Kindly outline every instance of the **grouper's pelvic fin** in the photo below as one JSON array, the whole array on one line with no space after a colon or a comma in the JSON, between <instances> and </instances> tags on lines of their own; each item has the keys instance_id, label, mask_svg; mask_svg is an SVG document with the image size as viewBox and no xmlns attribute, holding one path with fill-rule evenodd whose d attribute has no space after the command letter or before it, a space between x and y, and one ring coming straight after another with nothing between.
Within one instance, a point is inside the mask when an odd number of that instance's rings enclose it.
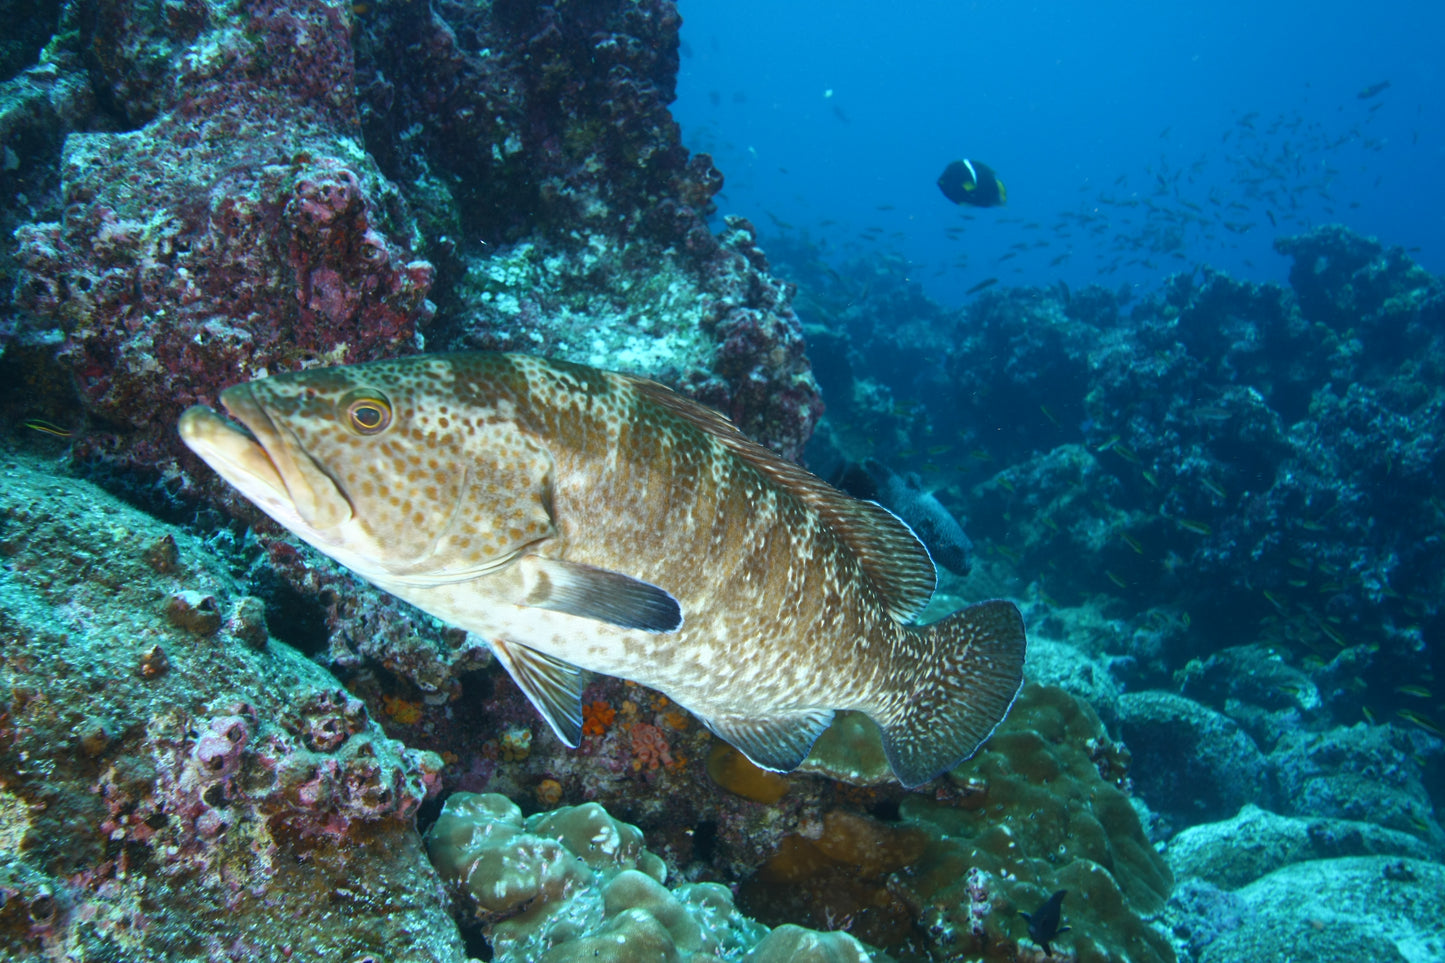
<instances>
[{"instance_id":1,"label":"grouper's pelvic fin","mask_svg":"<svg viewBox=\"0 0 1445 963\"><path fill-rule=\"evenodd\" d=\"M523 581L523 604L637 630L662 633L677 630L684 620L677 599L658 587L626 575L575 562L529 555L520 559L517 566ZM492 639L491 647L500 662L564 744L574 749L580 744L583 724L581 698L587 675L582 669L516 642Z\"/></svg>"},{"instance_id":2,"label":"grouper's pelvic fin","mask_svg":"<svg viewBox=\"0 0 1445 963\"><path fill-rule=\"evenodd\" d=\"M582 669L520 644L493 639L490 643L492 651L561 741L571 749L580 745L583 725L581 697L587 677Z\"/></svg>"},{"instance_id":3,"label":"grouper's pelvic fin","mask_svg":"<svg viewBox=\"0 0 1445 963\"><path fill-rule=\"evenodd\" d=\"M930 625L909 628L919 656L913 692L896 716L881 727L885 752L893 772L902 785L912 789L966 760L1003 720L1021 686L1026 644L1022 617L1012 602L993 600L971 606Z\"/></svg>"}]
</instances>

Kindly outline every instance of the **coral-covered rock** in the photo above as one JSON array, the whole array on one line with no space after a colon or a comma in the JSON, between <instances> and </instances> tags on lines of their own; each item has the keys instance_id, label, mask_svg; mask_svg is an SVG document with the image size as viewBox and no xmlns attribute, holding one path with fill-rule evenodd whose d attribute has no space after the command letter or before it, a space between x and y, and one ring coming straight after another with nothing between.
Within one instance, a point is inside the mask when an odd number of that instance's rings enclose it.
<instances>
[{"instance_id":1,"label":"coral-covered rock","mask_svg":"<svg viewBox=\"0 0 1445 963\"><path fill-rule=\"evenodd\" d=\"M1340 224L1322 226L1301 235L1276 238L1275 250L1293 260L1288 276L1305 316L1347 336L1357 331L1365 335L1371 356L1398 361L1410 351L1426 346L1432 336L1428 322L1439 317L1441 299L1445 296L1445 285L1412 261L1401 247L1386 247L1374 238L1359 235Z\"/></svg>"},{"instance_id":2,"label":"coral-covered rock","mask_svg":"<svg viewBox=\"0 0 1445 963\"><path fill-rule=\"evenodd\" d=\"M1297 261L1291 289L1236 281L1214 271L1175 275L1161 291L1105 325L1090 320L1110 315L1062 291L993 291L971 303L947 362L961 390L953 405L895 415L868 429L891 447L894 434L907 428L915 450L896 454L894 468L929 468L917 449L940 451L933 469L957 472L936 494L968 523L986 571L979 587L1015 585L1038 596L1040 618L1067 607L1091 607L1121 622L1108 649L1091 645L1131 687L1164 687L1191 661L1248 641L1270 648L1297 676L1339 661L1334 687L1317 684L1320 705L1278 706L1281 693L1255 692L1276 704L1236 712L1267 743L1298 713L1311 721L1353 722L1364 712L1394 712L1394 691L1436 667L1424 640L1445 596L1445 542L1418 532L1442 517L1430 487L1445 471L1440 422L1445 413L1445 286L1399 252L1333 227L1280 243ZM982 423L993 440L960 456L924 438L968 437ZM877 374L847 346L831 345L829 357L853 357L854 390L866 389ZM1427 728L1441 724L1422 706L1406 709ZM970 424L956 423L953 411L968 411Z\"/></svg>"},{"instance_id":3,"label":"coral-covered rock","mask_svg":"<svg viewBox=\"0 0 1445 963\"><path fill-rule=\"evenodd\" d=\"M1284 866L1309 860L1368 855L1398 856L1437 861L1441 852L1439 840L1433 845L1410 834L1362 821L1321 817L1294 817L1274 814L1249 803L1232 819L1189 827L1169 840L1168 861L1177 878L1192 877L1225 889L1236 889Z\"/></svg>"},{"instance_id":4,"label":"coral-covered rock","mask_svg":"<svg viewBox=\"0 0 1445 963\"><path fill-rule=\"evenodd\" d=\"M689 157L666 106L673 100L677 72L680 18L673 3L661 0L538 5L517 0L481 5L447 1L420 13L406 3L379 3L358 16L357 69L367 144L407 182L420 173L450 186L466 217L492 243L539 229L547 236L563 236L575 228L651 234L668 243L690 241L722 180L705 156ZM699 243L711 245L703 226Z\"/></svg>"},{"instance_id":5,"label":"coral-covered rock","mask_svg":"<svg viewBox=\"0 0 1445 963\"><path fill-rule=\"evenodd\" d=\"M60 351L90 414L118 434L82 438L82 448L144 465L176 450L172 425L180 410L230 382L323 360L361 360L410 349L419 325L430 316L431 265L413 255L416 240L395 191L357 145L358 123L350 70L349 5L316 0L284 4L252 3L240 18L203 4L191 5L179 20L164 20L151 7L105 4L107 28L96 35L107 99L129 129L75 133L66 140L60 169L61 219L21 228L16 298L37 325L51 325L63 335Z\"/></svg>"},{"instance_id":6,"label":"coral-covered rock","mask_svg":"<svg viewBox=\"0 0 1445 963\"><path fill-rule=\"evenodd\" d=\"M970 443L997 459L1012 461L1048 446L1039 445L1048 434L1037 431L1037 423L1075 426L1081 419L1080 404L1089 386L1089 351L1101 334L1068 314L1066 302L1053 290L1019 290L1007 293L991 291L974 302L947 365L956 392L955 403L966 406L955 412L967 427ZM1066 439L1055 434L1053 444Z\"/></svg>"},{"instance_id":7,"label":"coral-covered rock","mask_svg":"<svg viewBox=\"0 0 1445 963\"><path fill-rule=\"evenodd\" d=\"M59 17L58 3L50 18L40 10L8 17L8 29L0 67L0 235L10 239L21 225L40 219L49 220L59 216L58 188L61 151L66 134L83 127L95 107L95 95L87 75L78 68L78 53L51 48L43 60L39 56L51 40ZM13 283L17 268L14 245L6 243L0 253L0 323L0 355L19 327L12 308Z\"/></svg>"},{"instance_id":8,"label":"coral-covered rock","mask_svg":"<svg viewBox=\"0 0 1445 963\"><path fill-rule=\"evenodd\" d=\"M1437 863L1383 856L1313 860L1287 866L1237 891L1245 914L1239 925L1208 944L1199 963L1232 963L1239 960L1292 960L1301 963L1333 963L1347 959L1402 963L1438 958L1445 948L1438 921L1445 917L1445 868Z\"/></svg>"},{"instance_id":9,"label":"coral-covered rock","mask_svg":"<svg viewBox=\"0 0 1445 963\"><path fill-rule=\"evenodd\" d=\"M284 534L256 533L253 544L259 553L247 572L249 592L261 605L276 637L309 655L324 656L330 665L345 672L364 672L377 665L414 688L418 695L441 703L457 695L460 675L491 664L491 653L482 640L445 624L390 595L376 591L345 568L311 547Z\"/></svg>"},{"instance_id":10,"label":"coral-covered rock","mask_svg":"<svg viewBox=\"0 0 1445 963\"><path fill-rule=\"evenodd\" d=\"M841 810L826 813L822 827L808 836L791 836L740 893L741 904L767 922L791 917L829 926L844 920L851 931L884 948L927 945L935 952L988 960L1009 960L1026 951L1027 927L1017 911L1031 912L1052 892L1065 888L1078 895L1066 911L1073 933L1060 939L1081 960L1107 960L1125 954L1135 960L1172 960L1169 943L1142 919L1163 907L1173 879L1145 836L1137 814L1122 789L1128 757L1110 740L1094 712L1061 689L1027 684L1008 717L975 757L953 770L934 798L914 793L900 800L901 822L889 823ZM876 728L870 741L859 735L857 750L877 741Z\"/></svg>"},{"instance_id":11,"label":"coral-covered rock","mask_svg":"<svg viewBox=\"0 0 1445 963\"><path fill-rule=\"evenodd\" d=\"M0 850L0 956L16 959L111 956L139 960L232 960L238 956L377 957L459 962L463 953L437 880L426 864L413 822L420 804L438 785L440 758L393 742L335 679L285 645L255 639L264 628L212 549L194 536L170 528L82 482L63 480L8 455L0 495Z\"/></svg>"},{"instance_id":12,"label":"coral-covered rock","mask_svg":"<svg viewBox=\"0 0 1445 963\"><path fill-rule=\"evenodd\" d=\"M78 127L70 89L93 83L100 115L66 137L58 160L40 159L36 210L0 210L0 221L19 223L15 295L23 328L5 318L0 331L41 348L34 359L72 377L90 430L75 438L75 453L174 474L174 415L235 381L303 366L485 344L551 353L658 377L723 410L756 438L796 458L821 410L787 287L773 279L745 221L715 238L706 221L722 179L706 155L690 156L667 109L676 80L679 16L668 0L607 0L561 5L439 3L420 12L410 3L349 4L328 0L248 0L237 9L203 2L174 8L84 0L66 15L75 27L54 37L48 77L34 68L0 103L0 124L23 132L60 115Z\"/></svg>"},{"instance_id":13,"label":"coral-covered rock","mask_svg":"<svg viewBox=\"0 0 1445 963\"><path fill-rule=\"evenodd\" d=\"M804 349L801 325L791 309L791 289L770 277L749 222L729 217L727 230L704 261L648 239L579 232L565 243L527 241L468 259L466 274L453 293L458 303L448 311L448 331L437 336L447 347L521 351L647 376L665 383L725 413L750 437L796 459L823 409Z\"/></svg>"},{"instance_id":14,"label":"coral-covered rock","mask_svg":"<svg viewBox=\"0 0 1445 963\"><path fill-rule=\"evenodd\" d=\"M1362 723L1318 733L1295 731L1284 736L1268 757L1280 789L1281 811L1290 815L1333 817L1365 821L1416 835L1434 847L1445 845L1445 834L1434 816L1434 803L1426 786L1429 773L1445 759L1445 744L1425 733Z\"/></svg>"},{"instance_id":15,"label":"coral-covered rock","mask_svg":"<svg viewBox=\"0 0 1445 963\"><path fill-rule=\"evenodd\" d=\"M1185 878L1176 885L1163 916L1171 934L1187 951L1186 958L1196 960L1207 947L1222 936L1238 929L1252 914L1241 896L1201 879Z\"/></svg>"}]
</instances>

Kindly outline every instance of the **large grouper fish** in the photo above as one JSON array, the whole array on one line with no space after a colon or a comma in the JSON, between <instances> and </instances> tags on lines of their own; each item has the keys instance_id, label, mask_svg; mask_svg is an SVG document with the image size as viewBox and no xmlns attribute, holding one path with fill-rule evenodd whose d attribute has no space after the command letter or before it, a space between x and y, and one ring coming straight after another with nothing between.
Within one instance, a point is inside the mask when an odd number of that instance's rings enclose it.
<instances>
[{"instance_id":1,"label":"large grouper fish","mask_svg":"<svg viewBox=\"0 0 1445 963\"><path fill-rule=\"evenodd\" d=\"M986 601L928 625L911 624L935 589L935 571L926 549L904 524L876 504L852 498L746 438L722 415L649 380L531 356L493 353L418 356L280 375L230 387L219 398L238 426L202 405L187 409L178 423L184 443L272 518L374 585L484 639L564 744L580 744L585 670L629 679L667 695L763 769L796 769L838 710L860 710L878 723L892 772L905 787L920 785L968 757L1004 717L1021 685L1026 644L1021 615L1007 600Z\"/></svg>"}]
</instances>

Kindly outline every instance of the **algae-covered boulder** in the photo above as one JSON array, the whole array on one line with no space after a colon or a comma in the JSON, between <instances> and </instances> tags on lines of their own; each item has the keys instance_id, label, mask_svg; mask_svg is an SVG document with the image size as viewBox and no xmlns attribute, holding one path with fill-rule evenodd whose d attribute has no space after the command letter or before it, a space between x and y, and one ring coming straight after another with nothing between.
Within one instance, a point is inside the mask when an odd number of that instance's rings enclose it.
<instances>
[{"instance_id":1,"label":"algae-covered boulder","mask_svg":"<svg viewBox=\"0 0 1445 963\"><path fill-rule=\"evenodd\" d=\"M1177 878L1193 877L1227 889L1235 889L1289 864L1310 860L1363 855L1405 856L1426 860L1439 859L1440 849L1412 835L1367 822L1319 817L1308 818L1279 815L1248 804L1232 819L1191 827L1177 834L1169 843L1168 861Z\"/></svg>"},{"instance_id":2,"label":"algae-covered boulder","mask_svg":"<svg viewBox=\"0 0 1445 963\"><path fill-rule=\"evenodd\" d=\"M1377 856L1307 861L1282 868L1237 891L1249 913L1243 924L1210 943L1199 963L1235 963L1242 960L1290 960L1298 963L1425 963L1445 958L1445 935L1439 922L1445 917L1445 866L1416 860Z\"/></svg>"},{"instance_id":3,"label":"algae-covered boulder","mask_svg":"<svg viewBox=\"0 0 1445 963\"><path fill-rule=\"evenodd\" d=\"M1268 760L1281 790L1281 810L1290 815L1336 817L1364 821L1417 835L1437 847L1445 845L1445 834L1435 817L1435 807L1428 788L1429 759L1440 754L1440 742L1429 735L1394 726L1357 725L1341 726L1322 733L1298 731L1284 735L1271 753Z\"/></svg>"},{"instance_id":4,"label":"algae-covered boulder","mask_svg":"<svg viewBox=\"0 0 1445 963\"><path fill-rule=\"evenodd\" d=\"M457 793L450 797L426 841L432 860L453 892L461 914L474 920L489 938L494 960L550 962L739 959L760 963L780 963L787 960L848 963L870 959L860 944L849 935L815 933L796 927L773 934L736 910L729 889L716 883L693 883L667 889L663 861L643 847L639 829L613 818L597 803L566 807L524 818L520 809L500 794Z\"/></svg>"},{"instance_id":5,"label":"algae-covered boulder","mask_svg":"<svg viewBox=\"0 0 1445 963\"><path fill-rule=\"evenodd\" d=\"M1246 803L1270 800L1268 767L1255 742L1234 720L1185 697L1166 691L1127 693L1120 700L1120 731L1135 760L1134 783L1151 808L1175 821L1179 827L1226 818Z\"/></svg>"}]
</instances>

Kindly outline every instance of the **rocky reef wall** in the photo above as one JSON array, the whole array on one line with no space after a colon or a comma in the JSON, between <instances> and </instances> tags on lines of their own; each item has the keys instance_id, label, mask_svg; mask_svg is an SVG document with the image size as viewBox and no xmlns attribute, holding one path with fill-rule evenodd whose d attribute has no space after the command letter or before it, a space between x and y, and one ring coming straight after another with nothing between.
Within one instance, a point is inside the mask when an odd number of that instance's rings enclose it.
<instances>
[{"instance_id":1,"label":"rocky reef wall","mask_svg":"<svg viewBox=\"0 0 1445 963\"><path fill-rule=\"evenodd\" d=\"M667 110L677 66L678 13L668 2L602 2L566 5L271 2L142 5L79 0L46 9L54 32L16 56L0 87L0 135L14 162L6 165L3 222L17 232L18 248L6 261L4 338L10 385L0 405L77 428L76 454L174 476L179 450L171 426L180 410L237 381L301 366L358 361L426 349L507 348L606 364L662 379L719 408L760 439L796 456L821 411L787 286L773 279L745 221L716 236L705 220L722 179L705 155L689 155Z\"/></svg>"}]
</instances>

